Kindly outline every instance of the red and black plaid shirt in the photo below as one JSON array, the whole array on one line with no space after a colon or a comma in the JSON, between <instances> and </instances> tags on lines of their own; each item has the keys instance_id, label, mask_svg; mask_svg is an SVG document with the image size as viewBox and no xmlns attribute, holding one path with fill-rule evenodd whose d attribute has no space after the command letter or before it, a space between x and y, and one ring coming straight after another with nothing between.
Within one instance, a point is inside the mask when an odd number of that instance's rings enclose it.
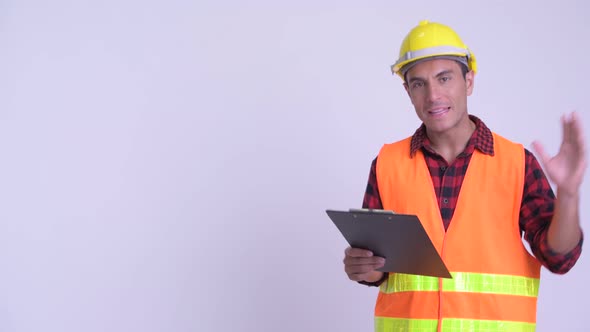
<instances>
[{"instance_id":1,"label":"red and black plaid shirt","mask_svg":"<svg viewBox=\"0 0 590 332\"><path fill-rule=\"evenodd\" d=\"M569 271L580 257L583 237L573 250L565 254L558 254L549 247L547 240L548 228L554 213L554 207L555 195L537 160L531 152L525 149L525 179L522 203L520 211L520 229L534 254L545 267L554 273L563 274ZM476 124L476 128L465 149L450 165L438 154L433 150L424 125L419 128L412 137L411 146L409 153L413 156L418 149L422 149L432 179L445 229L449 226L456 206L460 190L472 155L475 149L489 155L494 155L493 139L492 132L481 120L474 116L470 116L471 120ZM379 193L376 172L376 165L377 157L372 164L368 183L363 203L363 208L379 209L383 208Z\"/></svg>"}]
</instances>

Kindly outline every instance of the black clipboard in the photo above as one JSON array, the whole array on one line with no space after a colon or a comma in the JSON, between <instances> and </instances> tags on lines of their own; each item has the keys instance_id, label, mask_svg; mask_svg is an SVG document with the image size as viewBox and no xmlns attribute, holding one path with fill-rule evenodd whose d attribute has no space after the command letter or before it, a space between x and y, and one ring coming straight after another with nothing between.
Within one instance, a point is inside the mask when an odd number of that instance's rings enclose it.
<instances>
[{"instance_id":1,"label":"black clipboard","mask_svg":"<svg viewBox=\"0 0 590 332\"><path fill-rule=\"evenodd\" d=\"M385 210L351 209L347 211L326 210L327 214L342 234L351 247L371 250L375 256L385 257L385 265L378 271L421 275L448 278L453 278L416 215L398 214Z\"/></svg>"}]
</instances>

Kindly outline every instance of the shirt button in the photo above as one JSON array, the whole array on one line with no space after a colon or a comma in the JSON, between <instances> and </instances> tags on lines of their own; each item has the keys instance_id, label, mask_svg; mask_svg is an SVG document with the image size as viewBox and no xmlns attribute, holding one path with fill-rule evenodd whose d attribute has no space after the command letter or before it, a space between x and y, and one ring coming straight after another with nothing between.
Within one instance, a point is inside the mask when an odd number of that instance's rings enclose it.
<instances>
[{"instance_id":1,"label":"shirt button","mask_svg":"<svg viewBox=\"0 0 590 332\"><path fill-rule=\"evenodd\" d=\"M446 204L448 204L449 200L445 198L444 200L443 198L443 203Z\"/></svg>"},{"instance_id":2,"label":"shirt button","mask_svg":"<svg viewBox=\"0 0 590 332\"><path fill-rule=\"evenodd\" d=\"M443 172L447 169L446 168L445 166L442 166L441 169Z\"/></svg>"}]
</instances>

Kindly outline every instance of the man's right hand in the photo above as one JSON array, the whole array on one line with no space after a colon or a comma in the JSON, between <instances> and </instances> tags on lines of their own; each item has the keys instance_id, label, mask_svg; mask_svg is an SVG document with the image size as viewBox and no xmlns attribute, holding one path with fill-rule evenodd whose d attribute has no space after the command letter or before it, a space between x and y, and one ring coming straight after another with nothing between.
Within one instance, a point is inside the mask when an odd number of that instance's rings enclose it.
<instances>
[{"instance_id":1,"label":"man's right hand","mask_svg":"<svg viewBox=\"0 0 590 332\"><path fill-rule=\"evenodd\" d=\"M344 261L345 270L350 280L357 281L376 282L382 278L384 273L376 270L377 269L384 266L385 262L385 258L374 256L372 252L368 250L349 247L345 249L345 256Z\"/></svg>"}]
</instances>

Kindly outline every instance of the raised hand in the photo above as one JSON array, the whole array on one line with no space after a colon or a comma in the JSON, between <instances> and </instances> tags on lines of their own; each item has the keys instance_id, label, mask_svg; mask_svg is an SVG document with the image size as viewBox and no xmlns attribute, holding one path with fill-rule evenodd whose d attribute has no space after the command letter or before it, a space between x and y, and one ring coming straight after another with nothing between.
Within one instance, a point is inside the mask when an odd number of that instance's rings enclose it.
<instances>
[{"instance_id":1,"label":"raised hand","mask_svg":"<svg viewBox=\"0 0 590 332\"><path fill-rule=\"evenodd\" d=\"M547 154L542 144L537 141L533 142L533 148L539 157L549 179L557 186L558 195L577 195L584 175L587 164L586 158L584 137L580 117L575 113L562 116L561 120L563 128L563 138L558 153L552 157Z\"/></svg>"}]
</instances>

